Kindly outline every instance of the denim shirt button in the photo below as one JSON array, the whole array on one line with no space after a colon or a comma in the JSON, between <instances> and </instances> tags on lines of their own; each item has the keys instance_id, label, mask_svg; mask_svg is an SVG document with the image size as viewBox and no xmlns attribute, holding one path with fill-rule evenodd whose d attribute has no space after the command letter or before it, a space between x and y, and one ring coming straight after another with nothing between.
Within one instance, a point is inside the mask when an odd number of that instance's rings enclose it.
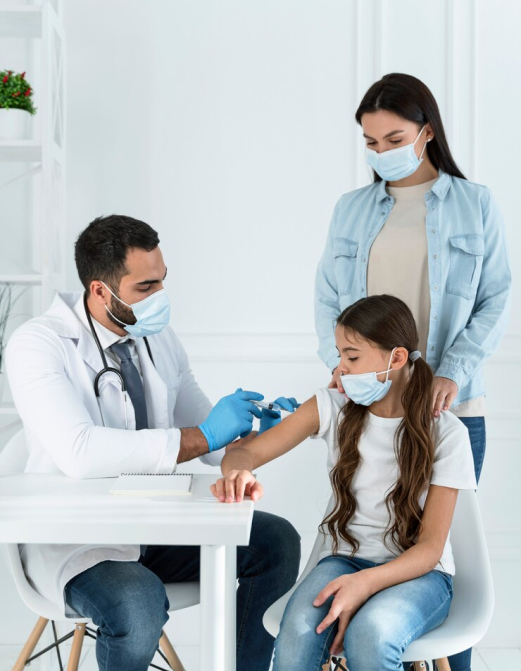
<instances>
[{"instance_id":1,"label":"denim shirt button","mask_svg":"<svg viewBox=\"0 0 521 671\"><path fill-rule=\"evenodd\" d=\"M436 233L435 229L433 229L431 230L432 234L435 234Z\"/></svg>"},{"instance_id":2,"label":"denim shirt button","mask_svg":"<svg viewBox=\"0 0 521 671\"><path fill-rule=\"evenodd\" d=\"M433 255L435 260L436 259L438 258L438 255L436 254Z\"/></svg>"},{"instance_id":3,"label":"denim shirt button","mask_svg":"<svg viewBox=\"0 0 521 671\"><path fill-rule=\"evenodd\" d=\"M431 346L431 350L434 350L436 348L433 346Z\"/></svg>"},{"instance_id":4,"label":"denim shirt button","mask_svg":"<svg viewBox=\"0 0 521 671\"><path fill-rule=\"evenodd\" d=\"M438 286L434 286L434 290L438 290Z\"/></svg>"},{"instance_id":5,"label":"denim shirt button","mask_svg":"<svg viewBox=\"0 0 521 671\"><path fill-rule=\"evenodd\" d=\"M363 257L362 259L362 263L363 261L365 264L366 260L366 257Z\"/></svg>"}]
</instances>

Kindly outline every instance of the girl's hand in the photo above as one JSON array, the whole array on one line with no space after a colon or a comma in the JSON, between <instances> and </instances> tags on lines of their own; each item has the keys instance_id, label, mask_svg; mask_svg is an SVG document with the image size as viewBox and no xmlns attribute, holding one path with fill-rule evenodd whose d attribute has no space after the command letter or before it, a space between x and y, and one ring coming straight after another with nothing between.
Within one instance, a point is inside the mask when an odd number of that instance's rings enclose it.
<instances>
[{"instance_id":1,"label":"girl's hand","mask_svg":"<svg viewBox=\"0 0 521 671\"><path fill-rule=\"evenodd\" d=\"M329 651L333 655L338 655L343 649L343 639L349 622L358 610L372 594L366 575L363 571L353 574L343 575L329 583L318 595L312 605L319 607L334 594L334 599L328 614L316 629L317 634L321 634L324 630L338 619L338 631Z\"/></svg>"},{"instance_id":2,"label":"girl's hand","mask_svg":"<svg viewBox=\"0 0 521 671\"><path fill-rule=\"evenodd\" d=\"M340 380L341 371L340 370L340 366L336 366L338 367L334 369L332 378L328 386L329 389L337 389L340 393L345 393L342 384Z\"/></svg>"},{"instance_id":3,"label":"girl's hand","mask_svg":"<svg viewBox=\"0 0 521 671\"><path fill-rule=\"evenodd\" d=\"M444 377L434 377L433 384L433 413L435 417L439 417L441 411L449 410L458 392L458 386L454 381Z\"/></svg>"},{"instance_id":4,"label":"girl's hand","mask_svg":"<svg viewBox=\"0 0 521 671\"><path fill-rule=\"evenodd\" d=\"M232 501L241 502L245 496L250 496L252 501L256 501L263 496L263 488L250 471L246 470L233 470L224 478L220 478L215 484L211 485L210 489L212 493L220 502L233 503Z\"/></svg>"}]
</instances>

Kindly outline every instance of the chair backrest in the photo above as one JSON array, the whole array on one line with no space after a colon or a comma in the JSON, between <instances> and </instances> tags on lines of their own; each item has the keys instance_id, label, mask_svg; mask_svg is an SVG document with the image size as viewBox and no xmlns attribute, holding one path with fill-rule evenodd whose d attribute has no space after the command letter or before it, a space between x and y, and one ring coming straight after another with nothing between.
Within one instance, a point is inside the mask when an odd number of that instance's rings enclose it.
<instances>
[{"instance_id":1,"label":"chair backrest","mask_svg":"<svg viewBox=\"0 0 521 671\"><path fill-rule=\"evenodd\" d=\"M494 606L494 595L492 575L487 545L479 508L476 492L472 490L463 490L459 492L451 529L450 536L456 570L454 578L454 597L451 607L451 613L455 616L464 611L473 614L473 625L478 640L486 633L492 617Z\"/></svg>"},{"instance_id":2,"label":"chair backrest","mask_svg":"<svg viewBox=\"0 0 521 671\"><path fill-rule=\"evenodd\" d=\"M17 589L23 601L29 609L39 615L51 620L60 620L65 619L56 606L39 594L29 583L24 572L18 544L2 544L2 551L6 564L12 576ZM0 453L0 476L13 475L23 473L28 455L24 430L20 429L8 442ZM78 622L89 622L85 619L79 619Z\"/></svg>"},{"instance_id":3,"label":"chair backrest","mask_svg":"<svg viewBox=\"0 0 521 671\"><path fill-rule=\"evenodd\" d=\"M24 429L20 429L8 442L0 453L0 475L11 475L23 472L27 461L28 455L25 433Z\"/></svg>"}]
</instances>

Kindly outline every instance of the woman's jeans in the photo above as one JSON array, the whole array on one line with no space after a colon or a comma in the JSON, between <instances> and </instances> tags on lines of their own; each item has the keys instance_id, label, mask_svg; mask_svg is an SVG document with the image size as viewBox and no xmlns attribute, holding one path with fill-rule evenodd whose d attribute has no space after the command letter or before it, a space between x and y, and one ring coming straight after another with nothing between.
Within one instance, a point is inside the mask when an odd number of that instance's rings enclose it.
<instances>
[{"instance_id":1,"label":"woman's jeans","mask_svg":"<svg viewBox=\"0 0 521 671\"><path fill-rule=\"evenodd\" d=\"M474 460L476 480L478 483L484 459L486 443L486 430L484 417L461 417L459 418L467 427L469 433ZM463 652L449 658L451 671L470 671L471 667L471 649Z\"/></svg>"},{"instance_id":2,"label":"woman's jeans","mask_svg":"<svg viewBox=\"0 0 521 671\"><path fill-rule=\"evenodd\" d=\"M67 583L65 590L67 603L84 617L89 617L98 626L96 648L97 661L100 671L147 671L157 649L163 626L168 619L168 601L163 583L197 581L200 575L200 548L184 546L148 546L145 555L135 562L104 561L76 576ZM263 627L262 618L266 610L279 598L293 587L297 578L300 559L300 537L290 523L284 519L264 512L254 512L249 546L237 549L237 569L239 584L237 595L237 671L268 671L272 655L274 639Z\"/></svg>"},{"instance_id":3,"label":"woman's jeans","mask_svg":"<svg viewBox=\"0 0 521 671\"><path fill-rule=\"evenodd\" d=\"M372 596L354 615L347 628L344 638L344 653L349 671L396 671L402 667L402 653L410 642L443 623L448 614L452 598L452 578L448 574L434 570L418 578L385 589ZM329 659L329 649L338 630L337 621L331 625L320 634L316 634L316 628L327 614L333 601L332 596L320 607L313 606L314 599L327 584L338 577L379 565L367 560L337 555L322 559L295 591L289 601L284 613L279 635L276 641L273 671L321 671L323 664Z\"/></svg>"}]
</instances>

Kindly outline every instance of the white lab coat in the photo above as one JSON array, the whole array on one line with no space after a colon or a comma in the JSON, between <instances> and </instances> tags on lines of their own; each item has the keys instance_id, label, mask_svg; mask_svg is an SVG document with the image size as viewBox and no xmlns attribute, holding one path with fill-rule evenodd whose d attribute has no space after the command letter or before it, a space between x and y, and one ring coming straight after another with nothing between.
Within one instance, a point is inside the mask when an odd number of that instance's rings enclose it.
<instances>
[{"instance_id":1,"label":"white lab coat","mask_svg":"<svg viewBox=\"0 0 521 671\"><path fill-rule=\"evenodd\" d=\"M198 385L190 369L187 354L173 331L168 326L159 334L148 338L154 361L150 360L143 338L135 339L145 391L149 429L136 431L134 412L129 397L127 407L129 430L125 430L124 402L119 380L115 376L105 375L100 386L100 396L105 422L104 428L93 388L94 378L103 365L93 337L72 309L80 297L79 293L57 294L51 307L46 313L23 324L12 336L6 349L6 368L15 404L25 428L29 453L25 473L61 473L74 478L116 477L123 472L172 473L175 468L180 445L180 428L198 426L208 415L213 406ZM72 577L104 560L137 561L140 553L139 546L109 546L49 545L31 544L20 547L25 571L30 581L39 592L58 606L69 618L78 615L65 604L63 588ZM200 457L204 463L218 466L224 455L224 449Z\"/></svg>"}]
</instances>

